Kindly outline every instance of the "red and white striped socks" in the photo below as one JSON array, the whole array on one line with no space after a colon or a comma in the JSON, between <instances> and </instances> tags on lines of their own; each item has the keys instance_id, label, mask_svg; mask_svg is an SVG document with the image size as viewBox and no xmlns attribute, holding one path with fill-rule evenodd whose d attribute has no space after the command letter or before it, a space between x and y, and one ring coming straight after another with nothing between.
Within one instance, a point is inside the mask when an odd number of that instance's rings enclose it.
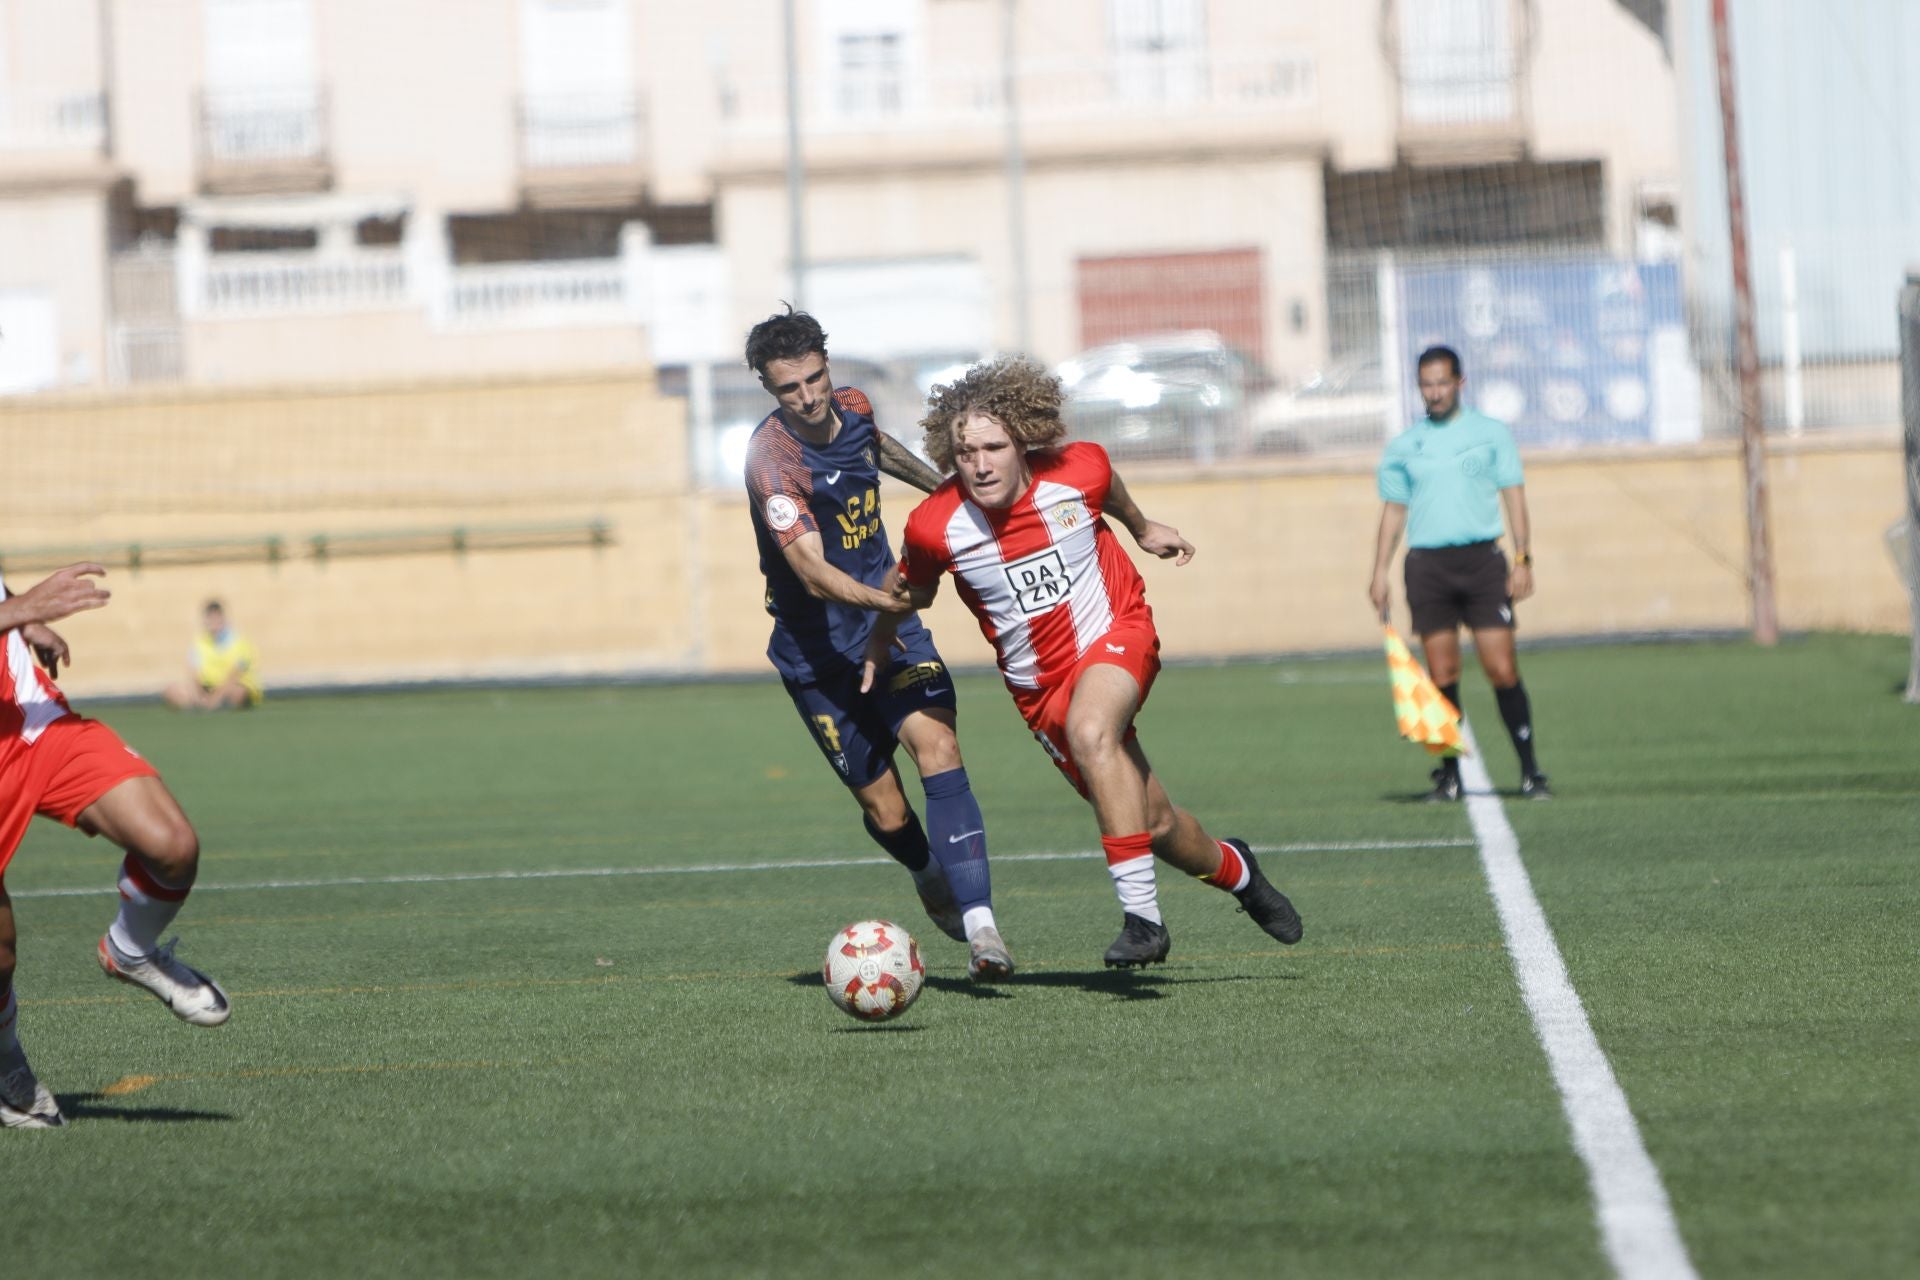
<instances>
[{"instance_id":1,"label":"red and white striped socks","mask_svg":"<svg viewBox=\"0 0 1920 1280\"><path fill-rule=\"evenodd\" d=\"M1153 857L1149 833L1142 832L1135 835L1101 837L1107 864L1124 911L1158 924L1163 922L1157 898Z\"/></svg>"},{"instance_id":2,"label":"red and white striped socks","mask_svg":"<svg viewBox=\"0 0 1920 1280\"><path fill-rule=\"evenodd\" d=\"M166 885L145 868L134 854L129 853L124 859L118 883L120 898L119 914L107 933L113 945L125 958L136 959L151 954L158 946L160 935L177 915L191 888Z\"/></svg>"},{"instance_id":3,"label":"red and white striped socks","mask_svg":"<svg viewBox=\"0 0 1920 1280\"><path fill-rule=\"evenodd\" d=\"M1198 878L1217 887L1232 893L1238 892L1246 887L1250 881L1251 872L1244 858L1230 845L1223 841L1216 841L1221 853L1221 865L1215 872Z\"/></svg>"}]
</instances>

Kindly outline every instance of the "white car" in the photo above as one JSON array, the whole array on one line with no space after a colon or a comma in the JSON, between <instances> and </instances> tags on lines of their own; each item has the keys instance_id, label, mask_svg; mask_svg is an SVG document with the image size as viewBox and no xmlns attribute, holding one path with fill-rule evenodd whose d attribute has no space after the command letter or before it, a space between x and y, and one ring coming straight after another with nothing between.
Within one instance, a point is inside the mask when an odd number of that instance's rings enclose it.
<instances>
[{"instance_id":1,"label":"white car","mask_svg":"<svg viewBox=\"0 0 1920 1280\"><path fill-rule=\"evenodd\" d=\"M1196 330L1139 338L1089 349L1055 367L1068 396L1063 412L1073 438L1095 441L1117 455L1148 457L1191 457L1203 461L1238 451L1244 436L1246 403L1265 381L1258 366L1211 331Z\"/></svg>"},{"instance_id":2,"label":"white car","mask_svg":"<svg viewBox=\"0 0 1920 1280\"><path fill-rule=\"evenodd\" d=\"M1383 385L1378 359L1351 359L1335 363L1309 377L1297 387L1271 392L1257 399L1250 412L1250 430L1253 450L1257 452L1332 452L1373 450L1384 443L1394 398Z\"/></svg>"}]
</instances>

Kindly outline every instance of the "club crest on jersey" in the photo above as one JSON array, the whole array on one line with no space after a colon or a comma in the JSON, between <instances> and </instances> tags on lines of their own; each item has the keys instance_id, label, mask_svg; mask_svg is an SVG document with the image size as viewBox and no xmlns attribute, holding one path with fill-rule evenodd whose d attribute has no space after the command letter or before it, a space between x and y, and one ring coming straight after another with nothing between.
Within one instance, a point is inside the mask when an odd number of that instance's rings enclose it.
<instances>
[{"instance_id":1,"label":"club crest on jersey","mask_svg":"<svg viewBox=\"0 0 1920 1280\"><path fill-rule=\"evenodd\" d=\"M1078 499L1069 499L1051 508L1049 515L1063 529L1073 529L1087 519L1088 513L1084 503Z\"/></svg>"},{"instance_id":2,"label":"club crest on jersey","mask_svg":"<svg viewBox=\"0 0 1920 1280\"><path fill-rule=\"evenodd\" d=\"M777 493L770 496L765 504L764 513L768 525L777 532L784 532L792 528L799 519L799 508L793 499L787 495Z\"/></svg>"},{"instance_id":3,"label":"club crest on jersey","mask_svg":"<svg viewBox=\"0 0 1920 1280\"><path fill-rule=\"evenodd\" d=\"M1023 614L1031 616L1046 612L1067 601L1071 583L1065 560L1057 549L1051 547L1002 566L1017 605Z\"/></svg>"}]
</instances>

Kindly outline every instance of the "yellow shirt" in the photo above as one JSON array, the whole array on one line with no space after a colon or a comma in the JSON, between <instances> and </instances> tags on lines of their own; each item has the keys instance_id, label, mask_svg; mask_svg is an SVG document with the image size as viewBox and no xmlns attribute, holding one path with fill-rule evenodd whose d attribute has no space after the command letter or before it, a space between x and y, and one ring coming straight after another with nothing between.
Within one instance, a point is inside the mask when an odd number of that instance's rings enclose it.
<instances>
[{"instance_id":1,"label":"yellow shirt","mask_svg":"<svg viewBox=\"0 0 1920 1280\"><path fill-rule=\"evenodd\" d=\"M196 636L194 650L194 667L197 678L203 687L210 689L219 688L237 677L248 692L250 704L258 705L265 697L256 672L257 658L252 642L230 628L222 638L203 632Z\"/></svg>"}]
</instances>

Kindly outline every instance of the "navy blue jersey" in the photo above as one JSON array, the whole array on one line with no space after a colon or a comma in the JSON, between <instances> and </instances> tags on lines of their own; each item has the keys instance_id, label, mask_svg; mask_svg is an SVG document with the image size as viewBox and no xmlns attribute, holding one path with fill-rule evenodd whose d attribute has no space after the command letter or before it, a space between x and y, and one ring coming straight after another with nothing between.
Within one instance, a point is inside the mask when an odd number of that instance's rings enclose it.
<instances>
[{"instance_id":1,"label":"navy blue jersey","mask_svg":"<svg viewBox=\"0 0 1920 1280\"><path fill-rule=\"evenodd\" d=\"M831 442L818 448L797 435L776 411L761 423L750 439L745 467L750 511L767 589L766 605L775 622L766 653L785 680L804 683L826 678L859 663L875 616L870 610L813 597L787 562L782 548L808 533L820 534L827 562L856 580L878 589L894 561L880 513L877 430L868 398L855 388L839 388L832 395L842 426ZM916 615L904 620L899 634L911 643L923 628Z\"/></svg>"}]
</instances>

